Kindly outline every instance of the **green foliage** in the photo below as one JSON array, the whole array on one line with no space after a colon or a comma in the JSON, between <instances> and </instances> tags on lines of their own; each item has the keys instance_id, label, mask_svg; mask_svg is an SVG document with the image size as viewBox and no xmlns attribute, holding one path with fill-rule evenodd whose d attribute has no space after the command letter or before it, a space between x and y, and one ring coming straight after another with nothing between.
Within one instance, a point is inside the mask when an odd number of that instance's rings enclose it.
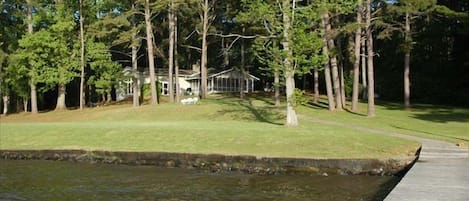
<instances>
[{"instance_id":1,"label":"green foliage","mask_svg":"<svg viewBox=\"0 0 469 201\"><path fill-rule=\"evenodd\" d=\"M318 10L311 6L307 6L301 8L296 11L296 14L294 24L292 41L293 49L294 60L296 64L296 74L303 75L311 72L314 67L323 67L324 63L327 62L327 58L320 53L324 44L322 40L321 34L318 30L319 25L320 21Z\"/></svg>"},{"instance_id":2,"label":"green foliage","mask_svg":"<svg viewBox=\"0 0 469 201\"><path fill-rule=\"evenodd\" d=\"M251 0L242 0L242 10L235 18L235 20L242 24L250 25L251 32L261 35L270 36L269 38L256 38L253 44L254 54L258 61L266 67L262 68L267 76L273 76L274 72L278 72L283 75L283 61L286 55L280 48L281 35L282 31L281 12L274 1Z\"/></svg>"},{"instance_id":3,"label":"green foliage","mask_svg":"<svg viewBox=\"0 0 469 201\"><path fill-rule=\"evenodd\" d=\"M106 94L110 94L113 87L117 85L124 77L120 64L112 60L112 56L109 51L109 49L104 43L94 42L87 42L87 55L88 63L94 74L88 79L88 84L96 87L96 92L101 95Z\"/></svg>"},{"instance_id":4,"label":"green foliage","mask_svg":"<svg viewBox=\"0 0 469 201\"><path fill-rule=\"evenodd\" d=\"M95 40L103 42L106 42L106 44L121 45L119 44L131 44L132 34L137 33L144 28L141 24L136 26L137 27L132 27L131 20L133 12L127 12L125 13L110 13L104 16L100 19L95 21L88 26L86 31L87 35L91 40Z\"/></svg>"},{"instance_id":5,"label":"green foliage","mask_svg":"<svg viewBox=\"0 0 469 201\"><path fill-rule=\"evenodd\" d=\"M436 0L399 0L398 3L398 8L396 8L396 12L404 14L406 13L410 13L412 15L417 15L425 13L434 9L437 2Z\"/></svg>"},{"instance_id":6,"label":"green foliage","mask_svg":"<svg viewBox=\"0 0 469 201\"><path fill-rule=\"evenodd\" d=\"M348 77L347 74L345 74L344 85L344 86L346 97L351 97L353 92L353 79L351 77L354 75L352 74L348 74ZM361 91L363 90L363 86L361 85L359 85L359 91Z\"/></svg>"},{"instance_id":7,"label":"green foliage","mask_svg":"<svg viewBox=\"0 0 469 201\"><path fill-rule=\"evenodd\" d=\"M292 60L294 64L295 73L300 75L305 74L310 72L312 68L320 66L326 61L324 56L320 54L323 45L320 33L316 31L319 26L319 9L312 5L296 5L295 8L288 8L291 12L287 11L274 2L257 0L252 1L244 0L242 2L243 13L241 11L235 19L241 22L256 27L252 30L261 35L266 35L271 37L260 37L255 39L254 46L254 52L259 62L267 66L266 70L268 75L273 75L273 72L280 72L282 75L286 69L283 63L285 58L289 55L281 48L280 44L282 40L283 26L282 15L287 14L293 21L292 23L290 43L293 50ZM262 16L260 19L258 16Z\"/></svg>"},{"instance_id":8,"label":"green foliage","mask_svg":"<svg viewBox=\"0 0 469 201\"><path fill-rule=\"evenodd\" d=\"M63 5L56 10L49 10L48 14L55 14L53 18L47 18L50 25L31 34L26 34L18 41L19 47L17 51L13 54L9 64L9 71L13 77L9 80L20 95L26 97L25 83L31 83L35 85L42 83L40 90L47 91L53 88L59 84L67 84L77 76L77 69L78 65L76 57L75 37L74 32L75 23L72 15L65 15L66 7ZM42 21L45 18L35 18Z\"/></svg>"},{"instance_id":9,"label":"green foliage","mask_svg":"<svg viewBox=\"0 0 469 201\"><path fill-rule=\"evenodd\" d=\"M145 83L147 84L143 84L141 89L142 93L140 94L143 94L143 97L150 97L151 95L150 83ZM157 83L157 92L158 100L161 95L162 83L158 82Z\"/></svg>"},{"instance_id":10,"label":"green foliage","mask_svg":"<svg viewBox=\"0 0 469 201\"><path fill-rule=\"evenodd\" d=\"M376 59L376 76L377 90L381 98L394 101L402 99L403 82L402 77L402 67L404 63L404 53L411 51L411 82L412 99L416 102L439 103L463 105L467 106L467 99L468 83L465 74L468 65L464 66L468 53L466 46L469 32L469 18L466 10L468 3L461 1L448 2L443 0L436 3L432 0L419 3L415 3L421 1L397 1L393 4L384 4L376 11L374 25L378 34L377 49L380 59ZM411 32L405 38L405 16L407 10L411 18Z\"/></svg>"},{"instance_id":11,"label":"green foliage","mask_svg":"<svg viewBox=\"0 0 469 201\"><path fill-rule=\"evenodd\" d=\"M456 98L461 104L466 104L468 83L466 77L467 58L469 54L463 44L467 44L468 26L469 18L467 12L468 3L464 1L407 0L373 1L373 29L380 37L388 40L376 40L376 51L379 55L375 60L379 66L376 70L377 90L381 97L388 97L394 100L401 98L401 74L402 53L412 51L412 93L429 101L436 100L453 103ZM301 76L309 73L313 67L322 68L328 57L320 52L322 45L320 26L320 16L326 12L330 14L333 31L326 36L333 38L338 38L347 46L343 39L360 25L355 23L356 0L336 0L296 1L296 7L281 8L281 1L271 0L236 0L230 1L210 0L211 29L208 37L209 47L209 67L219 66L222 57L219 51L229 51L230 66L240 66L240 40L245 44L245 65L251 73L259 73L271 77L276 72L280 73L280 80L285 78L285 58L289 56L296 75ZM26 1L0 1L0 60L4 60L1 67L1 91L25 98L29 97L29 82L40 86L40 92L52 89L58 84L66 84L77 77L79 52L78 34L79 6L78 1L46 1L30 0L33 11L34 34L27 34ZM138 50L140 67L144 67L142 61L146 60L141 39L145 32L142 12L144 1L124 1L101 0L97 1L83 1L87 61L85 74L91 79L87 82L96 87L100 93L108 93L121 77L120 66L112 60L109 48L113 50L113 58L121 61L122 65L129 66L130 60L128 52L130 47L142 47ZM198 62L200 53L196 50L200 43L200 12L201 0L174 0L178 16L179 45L178 49L181 68L186 68ZM166 66L168 43L167 17L170 0L151 1L156 53L159 67ZM282 14L289 15L292 21L289 39L292 55L288 55L282 48L283 36ZM411 37L405 37L403 26L406 12L412 16ZM248 38L226 37L222 39L218 35L232 33L253 36ZM231 49L221 49L220 42L225 46L233 42ZM339 49L331 49L329 54L340 55ZM351 79L346 79L346 93L348 94ZM448 90L448 87L456 87L456 90ZM343 65L348 68L347 62L343 61Z\"/></svg>"},{"instance_id":12,"label":"green foliage","mask_svg":"<svg viewBox=\"0 0 469 201\"><path fill-rule=\"evenodd\" d=\"M24 18L25 20L24 12L20 12L22 11L17 8L23 3L19 1L2 1L0 5L0 10L3 12L0 12L0 94L5 95L13 95L14 93L22 95L23 94L28 94L28 87L25 88L25 90L19 90L20 86L24 86L24 82L27 86L28 83L26 78L26 82L22 79L16 79L19 73L17 69L10 68L10 64L12 59L12 55L18 47L18 41L21 35L23 35L26 29L24 25ZM28 97L29 95L25 96Z\"/></svg>"},{"instance_id":13,"label":"green foliage","mask_svg":"<svg viewBox=\"0 0 469 201\"><path fill-rule=\"evenodd\" d=\"M254 42L253 46L254 50L254 54L259 62L264 65L268 67L266 68L262 68L260 69L264 70L268 77L269 76L273 76L274 72L278 72L282 74L283 73L281 70L283 66L282 67L283 59L285 54L279 47L279 41L276 39L268 40L266 41L262 39L256 39Z\"/></svg>"},{"instance_id":14,"label":"green foliage","mask_svg":"<svg viewBox=\"0 0 469 201\"><path fill-rule=\"evenodd\" d=\"M11 65L21 72L27 72L28 78L31 83L36 84L41 83L45 84L42 90L46 91L54 87L58 84L68 84L77 74L77 61L75 57L76 50L69 46L65 37L59 35L54 29L61 32L66 24L60 24L52 27L53 32L47 30L43 30L27 35L19 41L20 49L13 57Z\"/></svg>"},{"instance_id":15,"label":"green foliage","mask_svg":"<svg viewBox=\"0 0 469 201\"><path fill-rule=\"evenodd\" d=\"M12 55L7 62L6 70L2 73L4 77L4 87L6 87L1 90L6 90L15 92L17 95L25 99L29 99L30 98L29 81L28 72L26 68L19 63L22 61L14 61L18 59L18 55Z\"/></svg>"},{"instance_id":16,"label":"green foliage","mask_svg":"<svg viewBox=\"0 0 469 201\"><path fill-rule=\"evenodd\" d=\"M383 16L373 24L381 29L378 37L382 39L385 38L389 39L393 36L393 32L397 32L402 38L405 38L401 44L400 49L405 52L411 51L414 43L412 35L414 35L415 31L409 33L408 37L404 37L405 33L405 16L409 15L411 22L419 18L423 18L425 16L429 16L438 7L442 7L436 5L436 0L401 0L393 4L385 4L384 8L379 14ZM412 26L411 26L413 30L419 30Z\"/></svg>"},{"instance_id":17,"label":"green foliage","mask_svg":"<svg viewBox=\"0 0 469 201\"><path fill-rule=\"evenodd\" d=\"M242 24L254 25L255 26L254 30L257 31L270 34L272 35L281 32L281 23L279 20L279 16L281 13L277 6L275 1L269 0L271 1L257 0L242 0L242 11L235 17L235 21L236 21Z\"/></svg>"},{"instance_id":18,"label":"green foliage","mask_svg":"<svg viewBox=\"0 0 469 201\"><path fill-rule=\"evenodd\" d=\"M297 107L301 105L305 105L309 102L309 98L305 96L305 90L295 89L292 98L292 102L294 107Z\"/></svg>"},{"instance_id":19,"label":"green foliage","mask_svg":"<svg viewBox=\"0 0 469 201\"><path fill-rule=\"evenodd\" d=\"M319 1L315 6L319 12L319 13L330 12L330 13L343 14L352 13L357 6L357 1L355 0L319 0Z\"/></svg>"},{"instance_id":20,"label":"green foliage","mask_svg":"<svg viewBox=\"0 0 469 201\"><path fill-rule=\"evenodd\" d=\"M0 96L2 96L9 93L9 88L7 80L8 77L7 72L6 62L5 61L7 57L6 53L2 50L0 48Z\"/></svg>"}]
</instances>

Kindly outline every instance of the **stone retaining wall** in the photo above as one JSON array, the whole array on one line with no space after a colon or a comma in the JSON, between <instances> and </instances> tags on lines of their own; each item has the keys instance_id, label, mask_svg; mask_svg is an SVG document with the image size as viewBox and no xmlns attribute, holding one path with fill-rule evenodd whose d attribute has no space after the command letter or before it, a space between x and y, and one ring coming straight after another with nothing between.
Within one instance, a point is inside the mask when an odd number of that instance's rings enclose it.
<instances>
[{"instance_id":1,"label":"stone retaining wall","mask_svg":"<svg viewBox=\"0 0 469 201\"><path fill-rule=\"evenodd\" d=\"M235 156L212 154L165 153L163 152L122 152L100 151L70 150L0 150L0 155L2 159L13 160L45 160L68 161L78 161L117 164L138 165L152 165L160 167L169 167L192 168L206 170L215 172L222 171L241 171L246 173L269 174L328 174L351 175L397 175L401 174L409 169L415 161L418 156L418 150L415 157L408 157L389 159L315 159L293 158L275 158L248 156Z\"/></svg>"}]
</instances>

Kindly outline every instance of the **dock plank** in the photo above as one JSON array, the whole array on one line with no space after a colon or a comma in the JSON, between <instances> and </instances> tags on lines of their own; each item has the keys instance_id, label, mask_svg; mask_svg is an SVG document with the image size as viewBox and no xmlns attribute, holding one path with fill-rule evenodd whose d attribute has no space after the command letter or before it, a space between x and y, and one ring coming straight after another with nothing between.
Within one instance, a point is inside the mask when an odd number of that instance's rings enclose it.
<instances>
[{"instance_id":1,"label":"dock plank","mask_svg":"<svg viewBox=\"0 0 469 201\"><path fill-rule=\"evenodd\" d=\"M385 199L385 201L469 201L469 151L449 143L413 137L412 138L422 143L422 150L419 158L417 162L409 171L400 182Z\"/></svg>"}]
</instances>

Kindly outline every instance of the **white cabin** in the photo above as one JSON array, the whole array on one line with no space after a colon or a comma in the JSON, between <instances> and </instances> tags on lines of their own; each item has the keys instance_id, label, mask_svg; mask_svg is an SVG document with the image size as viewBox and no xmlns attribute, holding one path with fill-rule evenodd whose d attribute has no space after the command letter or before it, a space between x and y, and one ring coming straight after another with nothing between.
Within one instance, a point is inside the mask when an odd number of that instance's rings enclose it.
<instances>
[{"instance_id":1,"label":"white cabin","mask_svg":"<svg viewBox=\"0 0 469 201\"><path fill-rule=\"evenodd\" d=\"M249 93L254 92L254 83L260 79L248 73L244 77L240 71L233 68L217 72L211 69L209 70L207 84L209 94L220 93L231 93L240 92L241 82L244 82L244 92ZM179 74L178 78L179 84L179 90L180 95L199 95L201 81L200 72L189 70L179 70ZM133 96L133 84L132 75L133 73L131 67L124 68L124 74L128 78L123 81L121 81L117 90L116 91L116 96L118 101L123 100L129 97ZM157 79L161 84L162 86L160 90L162 95L168 95L169 81L167 69L158 69L156 73ZM150 83L150 78L148 70L143 72L137 72L139 88L144 84Z\"/></svg>"}]
</instances>

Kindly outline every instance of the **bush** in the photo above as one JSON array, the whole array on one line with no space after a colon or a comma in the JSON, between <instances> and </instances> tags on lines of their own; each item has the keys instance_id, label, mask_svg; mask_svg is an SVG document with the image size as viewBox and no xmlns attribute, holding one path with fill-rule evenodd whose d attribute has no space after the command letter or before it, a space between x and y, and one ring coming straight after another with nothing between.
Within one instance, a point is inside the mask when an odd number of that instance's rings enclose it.
<instances>
[{"instance_id":1,"label":"bush","mask_svg":"<svg viewBox=\"0 0 469 201\"><path fill-rule=\"evenodd\" d=\"M304 105L308 103L309 102L308 98L304 96L305 92L304 90L296 89L295 87L294 93L292 98L293 106L295 107L300 105Z\"/></svg>"},{"instance_id":2,"label":"bush","mask_svg":"<svg viewBox=\"0 0 469 201\"><path fill-rule=\"evenodd\" d=\"M141 92L142 95L143 93L143 97L150 97L151 95L151 88L150 83L146 83L145 85L144 83L141 89L142 94ZM162 84L159 82L157 82L157 95L158 99L160 98L161 94Z\"/></svg>"}]
</instances>

